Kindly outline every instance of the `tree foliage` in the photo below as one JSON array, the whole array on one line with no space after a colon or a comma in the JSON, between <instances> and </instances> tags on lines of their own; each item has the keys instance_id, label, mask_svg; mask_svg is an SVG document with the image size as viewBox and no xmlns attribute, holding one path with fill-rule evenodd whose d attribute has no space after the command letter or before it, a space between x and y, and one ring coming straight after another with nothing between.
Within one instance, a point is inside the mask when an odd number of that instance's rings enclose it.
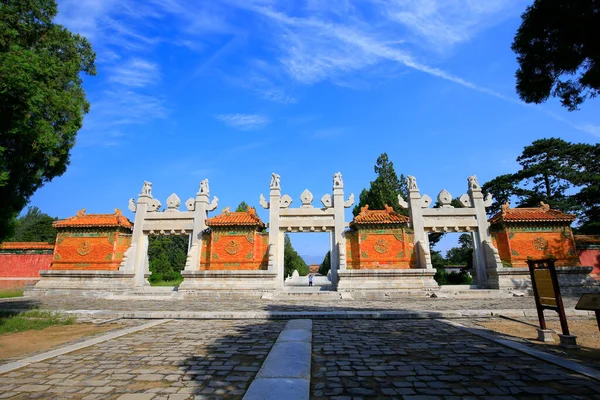
<instances>
[{"instance_id":1,"label":"tree foliage","mask_svg":"<svg viewBox=\"0 0 600 400\"><path fill-rule=\"evenodd\" d=\"M600 2L596 0L535 0L522 16L522 23L516 34L512 47L517 56L519 67L516 73L517 83L516 87L520 98L528 103L543 103L551 96L559 98L562 104L570 111L576 110L586 99L596 97L600 90L600 65L598 39L600 35Z\"/></svg>"},{"instance_id":2,"label":"tree foliage","mask_svg":"<svg viewBox=\"0 0 600 400\"><path fill-rule=\"evenodd\" d=\"M385 209L386 204L394 209L394 211L407 215L407 210L401 208L398 204L398 200L397 196L401 195L404 199L408 199L407 182L407 178L403 175L398 176L395 171L393 164L389 159L387 153L382 153L377 159L374 169L376 175L376 179L370 183L369 189L363 189L359 197L359 203L353 208L353 216L359 215L361 208L368 204L370 209L381 210Z\"/></svg>"},{"instance_id":3,"label":"tree foliage","mask_svg":"<svg viewBox=\"0 0 600 400\"><path fill-rule=\"evenodd\" d=\"M37 207L29 207L26 214L20 217L16 221L14 235L9 241L22 242L44 242L55 243L57 231L52 227L52 223L58 219L44 213Z\"/></svg>"},{"instance_id":4,"label":"tree foliage","mask_svg":"<svg viewBox=\"0 0 600 400\"><path fill-rule=\"evenodd\" d=\"M600 144L570 143L558 138L539 139L524 148L523 153L516 159L522 168L515 173L502 175L482 185L483 191L493 195L495 202L487 211L492 214L499 211L502 204L514 197L517 201L517 206L524 207L537 206L541 200L549 204L551 208L558 209L565 212L575 213L578 217L578 228L580 232L589 234L600 233L600 173Z\"/></svg>"},{"instance_id":5,"label":"tree foliage","mask_svg":"<svg viewBox=\"0 0 600 400\"><path fill-rule=\"evenodd\" d=\"M297 270L300 276L306 276L309 272L309 267L302 258L293 247L289 235L285 233L284 244L284 274L286 277L292 275L293 271Z\"/></svg>"},{"instance_id":6,"label":"tree foliage","mask_svg":"<svg viewBox=\"0 0 600 400\"><path fill-rule=\"evenodd\" d=\"M331 251L328 251L325 256L323 261L320 265L319 270L319 274L326 276L330 270L331 268Z\"/></svg>"},{"instance_id":7,"label":"tree foliage","mask_svg":"<svg viewBox=\"0 0 600 400\"><path fill-rule=\"evenodd\" d=\"M0 241L10 235L14 219L25 206L33 193L45 183L64 173L69 162L69 153L75 142L76 133L82 126L83 115L88 112L89 106L82 85L81 72L95 76L95 55L86 39L53 22L57 14L56 0L38 0L34 1L2 0L0 4Z\"/></svg>"},{"instance_id":8,"label":"tree foliage","mask_svg":"<svg viewBox=\"0 0 600 400\"><path fill-rule=\"evenodd\" d=\"M242 201L237 207L235 211L236 212L247 212L248 210L249 205L244 201Z\"/></svg>"},{"instance_id":9,"label":"tree foliage","mask_svg":"<svg viewBox=\"0 0 600 400\"><path fill-rule=\"evenodd\" d=\"M151 282L172 281L183 279L180 272L184 269L187 257L187 253L189 241L189 237L185 236L149 236L149 242L148 253L151 275L149 279Z\"/></svg>"}]
</instances>

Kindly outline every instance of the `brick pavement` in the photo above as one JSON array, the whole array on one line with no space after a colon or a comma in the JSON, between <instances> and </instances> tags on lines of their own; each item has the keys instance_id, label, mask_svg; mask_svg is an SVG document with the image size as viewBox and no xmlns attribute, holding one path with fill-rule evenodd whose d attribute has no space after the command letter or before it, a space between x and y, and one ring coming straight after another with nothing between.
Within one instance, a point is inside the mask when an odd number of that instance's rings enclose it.
<instances>
[{"instance_id":1,"label":"brick pavement","mask_svg":"<svg viewBox=\"0 0 600 400\"><path fill-rule=\"evenodd\" d=\"M437 320L383 321L355 320L351 321L336 320L332 321L313 321L313 345L311 399L340 398L338 399L413 396L435 396L433 398L457 398L465 397L489 399L500 395L503 399L520 398L600 399L600 383L556 366L470 334Z\"/></svg>"},{"instance_id":2,"label":"brick pavement","mask_svg":"<svg viewBox=\"0 0 600 400\"><path fill-rule=\"evenodd\" d=\"M286 322L198 321L173 321L164 324L26 367L0 376L0 398L31 399L35 398L54 399L116 399L123 395L142 394L147 398L187 399L197 395L215 398L238 399L242 397Z\"/></svg>"},{"instance_id":3,"label":"brick pavement","mask_svg":"<svg viewBox=\"0 0 600 400\"><path fill-rule=\"evenodd\" d=\"M478 299L432 298L411 296L386 300L291 300L274 300L251 298L234 299L230 298L218 298L192 297L181 300L162 300L158 298L151 300L112 300L68 295L70 296L47 296L39 298L24 298L0 299L0 309L8 309L38 307L59 310L126 310L149 311L312 311L361 310L429 310L433 311L462 310L528 309L535 309L535 303L533 297L521 297L486 299ZM564 302L567 309L574 307L579 298L565 297Z\"/></svg>"}]
</instances>

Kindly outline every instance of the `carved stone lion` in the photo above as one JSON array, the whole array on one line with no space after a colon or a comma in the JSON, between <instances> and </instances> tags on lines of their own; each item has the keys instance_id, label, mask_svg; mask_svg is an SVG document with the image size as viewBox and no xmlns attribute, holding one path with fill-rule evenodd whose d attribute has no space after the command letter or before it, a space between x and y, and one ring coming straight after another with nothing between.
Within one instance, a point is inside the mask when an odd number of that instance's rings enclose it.
<instances>
[{"instance_id":1,"label":"carved stone lion","mask_svg":"<svg viewBox=\"0 0 600 400\"><path fill-rule=\"evenodd\" d=\"M272 173L270 188L274 189L276 188L280 188L280 175L276 174L277 173Z\"/></svg>"},{"instance_id":2,"label":"carved stone lion","mask_svg":"<svg viewBox=\"0 0 600 400\"><path fill-rule=\"evenodd\" d=\"M410 176L410 175L406 178L408 178L408 181L407 186L408 190L418 190L418 189L415 176Z\"/></svg>"},{"instance_id":3,"label":"carved stone lion","mask_svg":"<svg viewBox=\"0 0 600 400\"><path fill-rule=\"evenodd\" d=\"M343 183L342 176L341 172L339 172L333 175L333 183L334 187L338 187L341 188L343 187Z\"/></svg>"},{"instance_id":4,"label":"carved stone lion","mask_svg":"<svg viewBox=\"0 0 600 400\"><path fill-rule=\"evenodd\" d=\"M468 177L468 185L470 190L475 189L480 189L480 188L476 175L472 175Z\"/></svg>"},{"instance_id":5,"label":"carved stone lion","mask_svg":"<svg viewBox=\"0 0 600 400\"><path fill-rule=\"evenodd\" d=\"M141 193L139 194L144 195L152 196L152 183L147 181L144 181L143 187Z\"/></svg>"},{"instance_id":6,"label":"carved stone lion","mask_svg":"<svg viewBox=\"0 0 600 400\"><path fill-rule=\"evenodd\" d=\"M204 193L208 194L209 192L209 184L208 179L205 179L200 182L200 193Z\"/></svg>"}]
</instances>

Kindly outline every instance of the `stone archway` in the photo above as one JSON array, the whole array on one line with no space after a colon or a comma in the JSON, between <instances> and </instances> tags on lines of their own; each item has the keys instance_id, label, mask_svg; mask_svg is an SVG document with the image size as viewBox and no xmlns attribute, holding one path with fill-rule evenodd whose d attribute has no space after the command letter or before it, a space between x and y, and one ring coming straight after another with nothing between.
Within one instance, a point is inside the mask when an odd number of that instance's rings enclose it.
<instances>
[{"instance_id":1,"label":"stone archway","mask_svg":"<svg viewBox=\"0 0 600 400\"><path fill-rule=\"evenodd\" d=\"M331 278L332 288L336 288L338 280L338 270L346 270L345 240L344 233L346 226L344 214L344 209L352 206L354 202L354 194L350 195L348 200L344 200L343 182L341 173L336 173L333 177L333 194L326 194L321 198L322 208L313 207L313 195L307 188L301 195L301 206L297 208L290 208L293 199L288 195L281 195L280 176L273 172L270 185L269 202L261 193L260 204L263 208L269 209L269 271L276 272L279 290L284 288L284 238L285 232L331 232Z\"/></svg>"}]
</instances>

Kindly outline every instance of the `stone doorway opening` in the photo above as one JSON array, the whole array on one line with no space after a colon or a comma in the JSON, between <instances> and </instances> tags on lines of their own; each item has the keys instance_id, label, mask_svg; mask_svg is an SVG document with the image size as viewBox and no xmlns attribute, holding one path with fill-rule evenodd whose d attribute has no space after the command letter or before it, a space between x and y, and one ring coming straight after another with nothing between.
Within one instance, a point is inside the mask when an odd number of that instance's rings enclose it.
<instances>
[{"instance_id":1,"label":"stone doorway opening","mask_svg":"<svg viewBox=\"0 0 600 400\"><path fill-rule=\"evenodd\" d=\"M310 292L329 291L334 289L331 284L331 276L329 272L331 265L331 250L332 232L325 231L321 232L313 232L289 231L284 233L284 287L285 291L302 292L300 293ZM301 234L302 233L312 233L311 235ZM312 279L312 285L308 284Z\"/></svg>"}]
</instances>

